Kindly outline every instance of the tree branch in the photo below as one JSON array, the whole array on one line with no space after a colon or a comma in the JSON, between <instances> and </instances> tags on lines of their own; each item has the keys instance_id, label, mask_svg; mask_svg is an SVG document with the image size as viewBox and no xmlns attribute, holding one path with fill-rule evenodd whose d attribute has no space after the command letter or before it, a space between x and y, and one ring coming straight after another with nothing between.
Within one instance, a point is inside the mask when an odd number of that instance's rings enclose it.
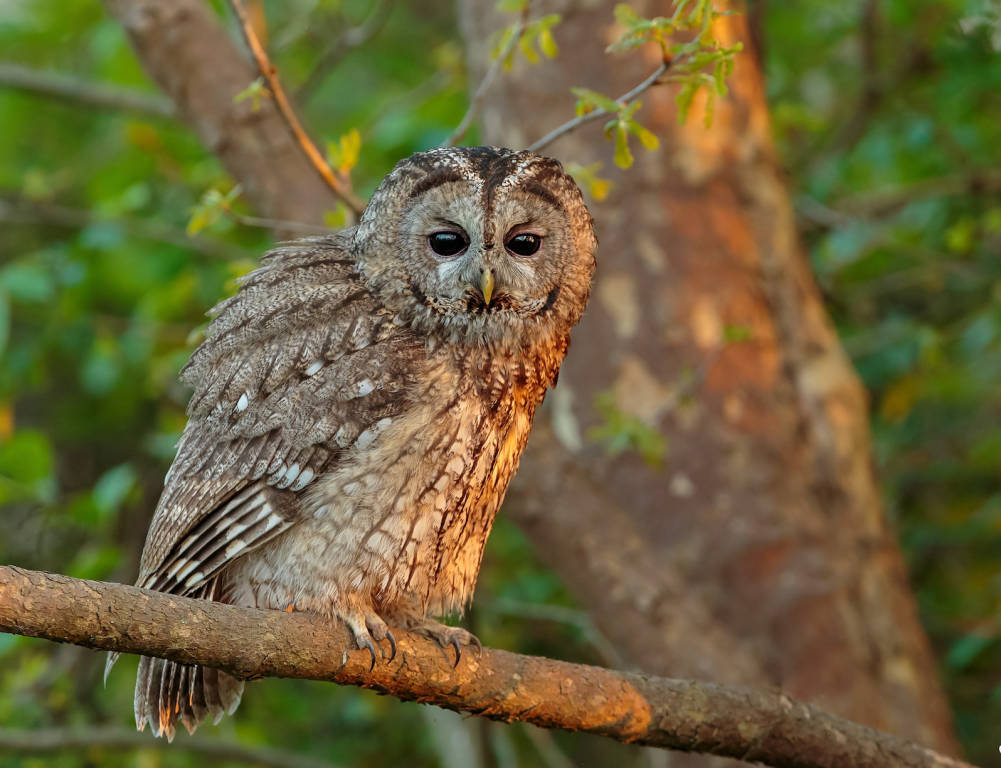
<instances>
[{"instance_id":1,"label":"tree branch","mask_svg":"<svg viewBox=\"0 0 1001 768\"><path fill-rule=\"evenodd\" d=\"M392 0L377 0L374 6L361 24L348 29L334 40L320 55L316 64L301 86L296 90L294 95L300 104L307 102L327 76L340 62L348 52L364 45L377 35L387 21L392 5Z\"/></svg>"},{"instance_id":2,"label":"tree branch","mask_svg":"<svg viewBox=\"0 0 1001 768\"><path fill-rule=\"evenodd\" d=\"M261 73L267 84L280 113L298 144L316 171L336 195L341 198L356 215L360 216L365 207L364 202L358 198L344 181L338 178L303 128L281 85L277 74L255 32L241 0L228 0L238 20L245 39Z\"/></svg>"},{"instance_id":3,"label":"tree branch","mask_svg":"<svg viewBox=\"0 0 1001 768\"><path fill-rule=\"evenodd\" d=\"M104 0L109 12L120 22L144 68L176 106L178 115L193 128L207 150L215 154L260 215L281 220L293 220L322 224L325 213L333 208L336 199L291 137L273 99L263 99L256 109L249 99L238 102L234 100L258 76L254 67L243 57L205 0Z\"/></svg>"},{"instance_id":4,"label":"tree branch","mask_svg":"<svg viewBox=\"0 0 1001 768\"><path fill-rule=\"evenodd\" d=\"M467 650L455 668L450 653L424 637L398 631L398 655L369 669L369 652L354 650L347 628L316 615L256 610L168 595L133 587L89 581L11 567L0 567L0 631L216 667L242 678L274 676L322 680L373 689L393 696L508 721L525 721L542 727L584 731L626 742L733 757L785 768L918 768L961 768L967 764L793 701L781 693L645 676L487 649L480 654Z\"/></svg>"},{"instance_id":5,"label":"tree branch","mask_svg":"<svg viewBox=\"0 0 1001 768\"><path fill-rule=\"evenodd\" d=\"M522 11L514 32L506 44L489 66L483 78L471 99L469 107L454 131L446 140L442 146L454 146L464 138L481 107L484 99L490 87L497 76L503 64L519 42L527 26L530 4L526 3Z\"/></svg>"},{"instance_id":6,"label":"tree branch","mask_svg":"<svg viewBox=\"0 0 1001 768\"><path fill-rule=\"evenodd\" d=\"M162 750L185 751L214 760L237 761L247 764L269 768L335 768L331 763L277 749L261 746L247 746L242 744L196 737L176 740L172 744L165 739L151 739L148 735L124 729L99 727L86 729L72 728L18 729L0 728L0 752L41 753L96 748L112 751Z\"/></svg>"},{"instance_id":7,"label":"tree branch","mask_svg":"<svg viewBox=\"0 0 1001 768\"><path fill-rule=\"evenodd\" d=\"M74 208L55 203L29 199L13 194L6 194L0 189L0 223L43 223L71 229L79 229L95 224L109 224L117 226L130 235L141 239L169 244L185 250L192 250L214 259L235 260L246 256L245 251L224 241L197 235L189 235L183 230L150 218L128 217L104 217L90 210ZM312 227L313 232L320 231L321 227Z\"/></svg>"},{"instance_id":8,"label":"tree branch","mask_svg":"<svg viewBox=\"0 0 1001 768\"><path fill-rule=\"evenodd\" d=\"M537 152L563 136L575 130L583 125L611 114L608 110L599 109L576 117L560 125L532 144L526 149ZM654 85L664 82L661 78L665 75L671 65L671 61L664 61L656 71L638 85L616 100L619 104L626 105Z\"/></svg>"},{"instance_id":9,"label":"tree branch","mask_svg":"<svg viewBox=\"0 0 1001 768\"><path fill-rule=\"evenodd\" d=\"M171 118L175 116L175 106L168 100L153 94L106 84L93 82L57 73L39 70L10 63L0 63L0 87L6 87L94 107L128 111L159 118Z\"/></svg>"}]
</instances>

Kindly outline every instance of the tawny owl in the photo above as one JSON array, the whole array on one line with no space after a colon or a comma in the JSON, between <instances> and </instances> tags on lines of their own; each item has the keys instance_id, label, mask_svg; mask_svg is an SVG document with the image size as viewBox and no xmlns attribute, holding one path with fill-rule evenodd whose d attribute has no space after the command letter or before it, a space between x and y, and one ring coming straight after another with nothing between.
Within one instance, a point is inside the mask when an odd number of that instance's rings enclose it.
<instances>
[{"instance_id":1,"label":"tawny owl","mask_svg":"<svg viewBox=\"0 0 1001 768\"><path fill-rule=\"evenodd\" d=\"M576 185L557 162L532 153L482 147L431 150L403 160L381 183L356 228L282 245L266 255L261 267L243 279L239 293L216 306L207 337L181 374L194 389L187 424L147 536L137 583L145 588L239 605L318 612L345 621L361 649L396 648L388 625L423 633L459 651L475 637L429 618L461 610L471 598L487 536L527 438L535 410L556 378L573 328L585 306L595 265L593 223ZM215 670L142 657L135 692L136 724L172 738L178 719L191 731L210 713L217 719L238 706L244 682Z\"/></svg>"}]
</instances>

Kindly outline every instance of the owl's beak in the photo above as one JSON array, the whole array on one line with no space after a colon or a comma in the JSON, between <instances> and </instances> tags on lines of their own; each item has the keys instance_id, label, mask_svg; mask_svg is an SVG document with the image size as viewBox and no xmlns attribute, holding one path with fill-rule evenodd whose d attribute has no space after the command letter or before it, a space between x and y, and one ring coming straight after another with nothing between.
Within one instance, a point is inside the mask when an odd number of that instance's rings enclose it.
<instances>
[{"instance_id":1,"label":"owl's beak","mask_svg":"<svg viewBox=\"0 0 1001 768\"><path fill-rule=\"evenodd\" d=\"M481 271L480 289L486 306L490 305L495 285L495 280L493 272L490 268L484 267Z\"/></svg>"}]
</instances>

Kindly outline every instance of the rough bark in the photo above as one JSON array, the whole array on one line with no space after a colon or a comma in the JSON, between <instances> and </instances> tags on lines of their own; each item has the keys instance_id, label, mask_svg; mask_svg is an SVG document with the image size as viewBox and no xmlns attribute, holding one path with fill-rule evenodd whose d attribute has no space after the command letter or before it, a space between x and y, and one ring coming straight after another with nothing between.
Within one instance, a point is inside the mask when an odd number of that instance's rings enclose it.
<instances>
[{"instance_id":1,"label":"rough bark","mask_svg":"<svg viewBox=\"0 0 1001 768\"><path fill-rule=\"evenodd\" d=\"M632 663L651 673L707 676L731 682L772 682L798 698L951 753L956 750L948 710L936 677L936 664L919 623L899 548L885 521L869 445L866 396L835 335L799 246L789 197L776 162L761 79L753 54L740 55L727 99L718 105L712 128L705 130L698 102L686 125L678 126L672 90L665 85L647 92L638 118L663 138L659 153L640 152L635 168L617 173L600 126L593 123L550 146L546 152L584 165L600 159L616 185L609 200L593 205L600 243L598 275L591 304L561 373L555 431L539 419L505 510L512 513L592 614L599 627ZM488 143L525 147L571 114L571 86L582 85L611 95L623 93L658 66L658 50L611 56L603 51L618 33L612 25L613 0L562 7L566 18L556 31L561 53L558 61L533 68L522 62L498 81L484 102L482 138ZM636 456L610 457L585 435L600 419L593 403L604 392L613 392L617 408L667 436L668 451L662 469L649 468ZM466 0L462 7L472 63L486 67L489 34L506 24L489 0ZM715 32L724 44L749 40L744 16L720 18ZM672 15L670 2L632 4L644 16ZM727 343L727 327L748 329L749 341ZM576 429L585 441L556 440ZM536 3L533 15L554 10ZM603 489L598 501L589 488Z\"/></svg>"},{"instance_id":2,"label":"rough bark","mask_svg":"<svg viewBox=\"0 0 1001 768\"><path fill-rule=\"evenodd\" d=\"M251 98L236 102L235 97L259 77L256 68L238 49L204 0L105 0L109 12L122 24L142 65L176 105L179 116L192 127L206 148L217 156L253 206L270 218L322 225L324 212L334 209L335 198L298 146L273 100L264 97L255 111Z\"/></svg>"},{"instance_id":3,"label":"rough bark","mask_svg":"<svg viewBox=\"0 0 1001 768\"><path fill-rule=\"evenodd\" d=\"M323 680L369 688L407 700L414 700L502 720L530 722L541 727L583 731L644 745L730 756L786 768L886 768L926 766L962 768L964 763L796 702L781 693L651 677L484 649L480 655L470 649L455 666L449 652L427 639L399 630L397 657L369 667L369 652L355 650L347 628L315 615L256 610L179 597L128 586L89 581L10 567L0 567L0 631L69 642L97 649L136 653L217 667L244 679L273 676Z\"/></svg>"}]
</instances>

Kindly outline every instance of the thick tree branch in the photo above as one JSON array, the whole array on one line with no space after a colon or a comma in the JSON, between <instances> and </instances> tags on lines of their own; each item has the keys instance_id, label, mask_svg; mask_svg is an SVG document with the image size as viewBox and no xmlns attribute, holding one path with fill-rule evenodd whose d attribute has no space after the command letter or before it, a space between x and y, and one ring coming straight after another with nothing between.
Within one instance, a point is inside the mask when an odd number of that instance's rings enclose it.
<instances>
[{"instance_id":1,"label":"thick tree branch","mask_svg":"<svg viewBox=\"0 0 1001 768\"><path fill-rule=\"evenodd\" d=\"M342 199L355 214L360 216L366 204L355 195L348 184L334 173L301 124L282 87L275 68L271 63L264 48L256 34L241 0L228 0L238 20L245 39L259 69L261 75L265 80L281 115L299 146L322 179L338 197Z\"/></svg>"},{"instance_id":2,"label":"thick tree branch","mask_svg":"<svg viewBox=\"0 0 1001 768\"><path fill-rule=\"evenodd\" d=\"M193 128L206 148L215 154L258 212L270 218L322 224L325 213L334 207L336 197L319 177L292 137L273 99L263 99L256 109L249 98L236 103L235 98L257 78L257 71L242 56L204 0L104 0L110 13L121 23L145 69L177 106L178 115Z\"/></svg>"},{"instance_id":3,"label":"thick tree branch","mask_svg":"<svg viewBox=\"0 0 1001 768\"><path fill-rule=\"evenodd\" d=\"M271 768L335 768L331 763L269 747L251 746L215 739L199 738L179 739L172 743L164 739L152 739L146 734L118 728L76 728L16 729L0 728L0 753L42 753L97 748L110 751L165 750L188 752L214 760L237 761L249 765Z\"/></svg>"},{"instance_id":4,"label":"thick tree branch","mask_svg":"<svg viewBox=\"0 0 1001 768\"><path fill-rule=\"evenodd\" d=\"M78 644L97 649L137 653L217 667L245 679L272 676L322 680L374 689L394 696L509 721L518 720L544 727L586 731L623 741L680 750L729 756L786 768L883 768L929 766L959 768L965 764L912 744L793 701L781 693L651 677L486 649L480 655L467 650L456 668L450 655L431 641L402 631L398 633L399 653L393 661L378 663L370 673L368 652L353 650L347 630L318 616L249 609L167 595L133 587L87 581L11 567L0 567L0 631Z\"/></svg>"},{"instance_id":5,"label":"thick tree branch","mask_svg":"<svg viewBox=\"0 0 1001 768\"><path fill-rule=\"evenodd\" d=\"M159 118L172 118L175 114L174 104L158 95L101 83L93 82L62 74L39 70L10 63L0 63L0 87L17 89L25 92L77 103L90 107L105 108L127 111Z\"/></svg>"}]
</instances>

